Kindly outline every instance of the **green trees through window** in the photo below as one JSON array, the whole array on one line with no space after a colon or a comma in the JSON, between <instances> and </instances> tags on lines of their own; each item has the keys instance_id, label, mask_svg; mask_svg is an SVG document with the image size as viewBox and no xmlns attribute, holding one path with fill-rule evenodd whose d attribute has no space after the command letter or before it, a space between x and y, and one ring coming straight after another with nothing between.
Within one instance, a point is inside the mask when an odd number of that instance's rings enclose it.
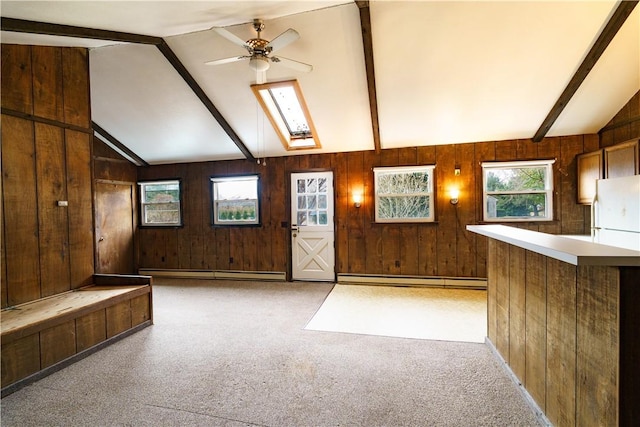
<instances>
[{"instance_id":1,"label":"green trees through window","mask_svg":"<svg viewBox=\"0 0 640 427\"><path fill-rule=\"evenodd\" d=\"M485 204L484 215L486 221L498 220L502 221L517 220L552 220L552 199L553 188L552 161L529 161L527 162L490 163L483 163L484 193Z\"/></svg>"}]
</instances>

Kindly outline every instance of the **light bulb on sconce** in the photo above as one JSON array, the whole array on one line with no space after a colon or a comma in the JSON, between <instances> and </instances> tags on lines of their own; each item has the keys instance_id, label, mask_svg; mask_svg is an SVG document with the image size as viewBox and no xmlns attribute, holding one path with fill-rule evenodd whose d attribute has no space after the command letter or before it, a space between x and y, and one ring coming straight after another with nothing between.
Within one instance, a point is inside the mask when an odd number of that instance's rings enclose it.
<instances>
[{"instance_id":1,"label":"light bulb on sconce","mask_svg":"<svg viewBox=\"0 0 640 427\"><path fill-rule=\"evenodd\" d=\"M459 198L459 189L456 187L451 187L449 191L450 201L451 204L454 205L458 204Z\"/></svg>"},{"instance_id":2,"label":"light bulb on sconce","mask_svg":"<svg viewBox=\"0 0 640 427\"><path fill-rule=\"evenodd\" d=\"M353 193L352 197L353 199L354 205L357 209L358 208L361 206L362 198L362 194L360 193Z\"/></svg>"}]
</instances>

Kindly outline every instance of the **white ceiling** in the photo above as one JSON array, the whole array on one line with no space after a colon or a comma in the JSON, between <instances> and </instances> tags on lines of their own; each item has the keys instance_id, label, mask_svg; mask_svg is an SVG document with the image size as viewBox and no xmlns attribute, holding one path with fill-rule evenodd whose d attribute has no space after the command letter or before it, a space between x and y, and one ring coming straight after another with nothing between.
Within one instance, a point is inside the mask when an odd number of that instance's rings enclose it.
<instances>
[{"instance_id":1,"label":"white ceiling","mask_svg":"<svg viewBox=\"0 0 640 427\"><path fill-rule=\"evenodd\" d=\"M359 10L354 1L2 1L0 14L4 17L163 37L254 157L374 149ZM586 55L615 8L616 1L477 1L370 1L370 9L381 148L532 138ZM241 151L155 46L3 32L1 42L90 47L92 119L149 164L244 158ZM314 65L312 73L302 73L274 64L267 72L268 81L299 80L323 148L309 151L286 152L259 108L249 86L256 80L246 61L209 67L204 62L246 53L211 29L221 25L244 40L255 36L250 23L255 18L264 18L266 27L262 37L270 40L288 28L297 29L301 38L277 54ZM635 9L547 135L556 136L598 132L640 89L640 7Z\"/></svg>"}]
</instances>

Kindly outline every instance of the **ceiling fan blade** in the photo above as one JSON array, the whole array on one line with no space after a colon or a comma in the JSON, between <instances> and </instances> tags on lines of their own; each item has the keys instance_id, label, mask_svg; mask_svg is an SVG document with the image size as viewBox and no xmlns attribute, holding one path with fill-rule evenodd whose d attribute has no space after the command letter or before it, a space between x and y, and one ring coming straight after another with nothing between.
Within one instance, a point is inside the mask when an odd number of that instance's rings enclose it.
<instances>
[{"instance_id":1,"label":"ceiling fan blade","mask_svg":"<svg viewBox=\"0 0 640 427\"><path fill-rule=\"evenodd\" d=\"M214 27L213 30L223 37L235 44L246 48L247 46L246 42L224 28L220 27Z\"/></svg>"},{"instance_id":2,"label":"ceiling fan blade","mask_svg":"<svg viewBox=\"0 0 640 427\"><path fill-rule=\"evenodd\" d=\"M290 28L278 36L267 44L267 47L271 47L271 52L274 52L299 39L300 37L299 33L295 30Z\"/></svg>"},{"instance_id":3,"label":"ceiling fan blade","mask_svg":"<svg viewBox=\"0 0 640 427\"><path fill-rule=\"evenodd\" d=\"M313 70L313 66L312 65L297 61L283 57L279 56L277 57L270 57L271 61L282 65L289 68L299 71L305 72L309 72Z\"/></svg>"},{"instance_id":4,"label":"ceiling fan blade","mask_svg":"<svg viewBox=\"0 0 640 427\"><path fill-rule=\"evenodd\" d=\"M205 65L218 65L235 62L245 59L250 58L250 56L239 56L235 57L232 57L215 60L205 62Z\"/></svg>"}]
</instances>

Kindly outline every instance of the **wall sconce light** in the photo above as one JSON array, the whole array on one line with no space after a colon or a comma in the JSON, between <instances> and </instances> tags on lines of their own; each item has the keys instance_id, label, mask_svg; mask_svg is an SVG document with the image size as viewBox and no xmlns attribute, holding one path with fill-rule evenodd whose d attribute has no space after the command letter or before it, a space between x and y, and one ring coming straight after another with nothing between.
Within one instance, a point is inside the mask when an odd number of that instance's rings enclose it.
<instances>
[{"instance_id":1,"label":"wall sconce light","mask_svg":"<svg viewBox=\"0 0 640 427\"><path fill-rule=\"evenodd\" d=\"M451 187L449 191L450 198L450 202L453 206L454 205L458 204L459 198L459 189L456 187Z\"/></svg>"},{"instance_id":2,"label":"wall sconce light","mask_svg":"<svg viewBox=\"0 0 640 427\"><path fill-rule=\"evenodd\" d=\"M352 197L353 199L354 205L357 209L358 208L361 206L362 198L362 194L360 193L353 193Z\"/></svg>"}]
</instances>

